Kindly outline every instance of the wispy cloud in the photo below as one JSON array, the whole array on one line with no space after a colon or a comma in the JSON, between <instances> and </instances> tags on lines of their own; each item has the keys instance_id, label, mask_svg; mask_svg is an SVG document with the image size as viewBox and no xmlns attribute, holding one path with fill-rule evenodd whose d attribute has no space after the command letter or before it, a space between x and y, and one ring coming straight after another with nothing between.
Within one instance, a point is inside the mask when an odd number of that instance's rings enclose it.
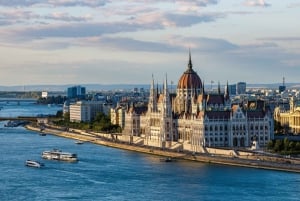
<instances>
[{"instance_id":1,"label":"wispy cloud","mask_svg":"<svg viewBox=\"0 0 300 201\"><path fill-rule=\"evenodd\" d=\"M145 15L140 16L136 19L131 19L128 21L113 22L103 23L104 22L93 23L89 22L85 23L51 24L41 25L37 27L14 28L6 31L11 32L11 36L15 39L16 38L23 38L27 40L32 40L42 38L60 37L65 38L91 37L100 36L106 34L112 34L124 32L134 32L146 30L161 30L165 29L169 27L186 27L201 23L205 23L214 21L219 18L226 17L220 14L187 15L182 14L162 13L157 14ZM65 13L49 16L46 18L58 19L68 21L85 21L87 18L77 18L69 16Z\"/></svg>"},{"instance_id":2,"label":"wispy cloud","mask_svg":"<svg viewBox=\"0 0 300 201\"><path fill-rule=\"evenodd\" d=\"M52 13L44 17L46 19L57 20L69 22L76 22L87 21L92 19L92 16L90 15L81 16L77 17L78 16L72 16L68 14L70 13L62 12L56 12Z\"/></svg>"},{"instance_id":3,"label":"wispy cloud","mask_svg":"<svg viewBox=\"0 0 300 201\"><path fill-rule=\"evenodd\" d=\"M36 6L40 5L41 6L46 6L44 5L51 6L55 6L70 7L79 6L96 7L103 6L107 3L111 1L107 0L0 0L0 6L15 7L21 7Z\"/></svg>"},{"instance_id":4,"label":"wispy cloud","mask_svg":"<svg viewBox=\"0 0 300 201\"><path fill-rule=\"evenodd\" d=\"M300 41L300 37L296 36L292 37L291 35L290 37L286 36L287 37L270 37L258 38L258 40L273 41Z\"/></svg>"},{"instance_id":5,"label":"wispy cloud","mask_svg":"<svg viewBox=\"0 0 300 201\"><path fill-rule=\"evenodd\" d=\"M291 3L286 7L291 8L299 8L300 7L300 3Z\"/></svg>"},{"instance_id":6,"label":"wispy cloud","mask_svg":"<svg viewBox=\"0 0 300 201\"><path fill-rule=\"evenodd\" d=\"M272 5L268 3L264 0L246 0L244 3L244 5L252 7L268 7Z\"/></svg>"}]
</instances>

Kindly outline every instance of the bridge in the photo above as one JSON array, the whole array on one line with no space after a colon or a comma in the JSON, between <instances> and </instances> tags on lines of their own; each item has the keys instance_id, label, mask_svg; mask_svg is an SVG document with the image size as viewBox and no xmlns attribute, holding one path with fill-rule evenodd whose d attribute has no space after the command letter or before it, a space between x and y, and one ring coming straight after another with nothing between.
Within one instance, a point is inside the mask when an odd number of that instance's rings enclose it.
<instances>
[{"instance_id":1,"label":"bridge","mask_svg":"<svg viewBox=\"0 0 300 201\"><path fill-rule=\"evenodd\" d=\"M0 117L0 121L16 121L20 120L25 121L37 122L37 118L39 118L39 117L23 116L25 117L19 116L21 117Z\"/></svg>"}]
</instances>

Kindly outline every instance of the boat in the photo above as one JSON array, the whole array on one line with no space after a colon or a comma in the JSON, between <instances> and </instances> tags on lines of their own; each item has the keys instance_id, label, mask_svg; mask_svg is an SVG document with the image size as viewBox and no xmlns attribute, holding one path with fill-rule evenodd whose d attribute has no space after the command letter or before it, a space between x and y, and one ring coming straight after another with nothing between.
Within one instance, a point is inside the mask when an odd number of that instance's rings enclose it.
<instances>
[{"instance_id":1,"label":"boat","mask_svg":"<svg viewBox=\"0 0 300 201\"><path fill-rule=\"evenodd\" d=\"M32 160L26 160L25 163L25 165L29 167L33 167L40 168L44 166L44 164L40 162Z\"/></svg>"},{"instance_id":2,"label":"boat","mask_svg":"<svg viewBox=\"0 0 300 201\"><path fill-rule=\"evenodd\" d=\"M43 132L40 132L39 135L42 136L46 136L47 134Z\"/></svg>"},{"instance_id":3,"label":"boat","mask_svg":"<svg viewBox=\"0 0 300 201\"><path fill-rule=\"evenodd\" d=\"M64 161L71 162L76 162L78 161L77 154L66 152L62 152L62 151L58 149L54 149L50 151L46 151L42 152L42 157L43 159L52 160Z\"/></svg>"},{"instance_id":4,"label":"boat","mask_svg":"<svg viewBox=\"0 0 300 201\"><path fill-rule=\"evenodd\" d=\"M176 160L170 157L165 157L167 158L161 158L160 161L163 162L173 162Z\"/></svg>"},{"instance_id":5,"label":"boat","mask_svg":"<svg viewBox=\"0 0 300 201\"><path fill-rule=\"evenodd\" d=\"M78 140L74 142L76 143L74 144L83 144L85 142Z\"/></svg>"}]
</instances>

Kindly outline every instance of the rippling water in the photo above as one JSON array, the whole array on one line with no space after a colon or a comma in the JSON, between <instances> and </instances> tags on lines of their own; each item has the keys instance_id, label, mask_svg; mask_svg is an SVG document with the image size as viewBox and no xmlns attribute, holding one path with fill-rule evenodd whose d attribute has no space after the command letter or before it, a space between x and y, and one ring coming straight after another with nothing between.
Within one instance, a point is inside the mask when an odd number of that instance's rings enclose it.
<instances>
[{"instance_id":1,"label":"rippling water","mask_svg":"<svg viewBox=\"0 0 300 201\"><path fill-rule=\"evenodd\" d=\"M41 136L34 132L28 131L23 128L7 128L3 126L5 122L0 123L0 201L13 200L201 200L299 200L300 194L300 174L275 171L235 167L180 161L170 163L160 162L158 157L86 143L81 145L75 144L74 140L56 137L51 135ZM78 154L79 162L75 163L70 163L42 160L40 156L41 151L57 148ZM39 169L23 166L26 159L40 160L45 164L45 168ZM44 111L53 110L44 106ZM33 106L24 106L25 110Z\"/></svg>"}]
</instances>

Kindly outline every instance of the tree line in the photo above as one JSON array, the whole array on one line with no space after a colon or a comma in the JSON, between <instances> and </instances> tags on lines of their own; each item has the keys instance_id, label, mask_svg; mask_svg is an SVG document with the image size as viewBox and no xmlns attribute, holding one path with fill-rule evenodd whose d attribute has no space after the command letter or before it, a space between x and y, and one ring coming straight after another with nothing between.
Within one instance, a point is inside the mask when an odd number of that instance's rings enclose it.
<instances>
[{"instance_id":1,"label":"tree line","mask_svg":"<svg viewBox=\"0 0 300 201\"><path fill-rule=\"evenodd\" d=\"M287 138L282 139L272 140L267 144L267 148L271 151L273 152L282 154L287 155L293 155L300 154L300 142L292 141Z\"/></svg>"},{"instance_id":2,"label":"tree line","mask_svg":"<svg viewBox=\"0 0 300 201\"><path fill-rule=\"evenodd\" d=\"M70 122L70 114L68 113L62 114L62 118L58 119L60 120L53 121L53 123L59 126L62 126L67 128L71 128L83 130L98 132L118 133L120 133L122 131L121 127L117 125L113 125L111 122L110 117L106 115L103 113L99 112L94 119L90 122Z\"/></svg>"}]
</instances>

